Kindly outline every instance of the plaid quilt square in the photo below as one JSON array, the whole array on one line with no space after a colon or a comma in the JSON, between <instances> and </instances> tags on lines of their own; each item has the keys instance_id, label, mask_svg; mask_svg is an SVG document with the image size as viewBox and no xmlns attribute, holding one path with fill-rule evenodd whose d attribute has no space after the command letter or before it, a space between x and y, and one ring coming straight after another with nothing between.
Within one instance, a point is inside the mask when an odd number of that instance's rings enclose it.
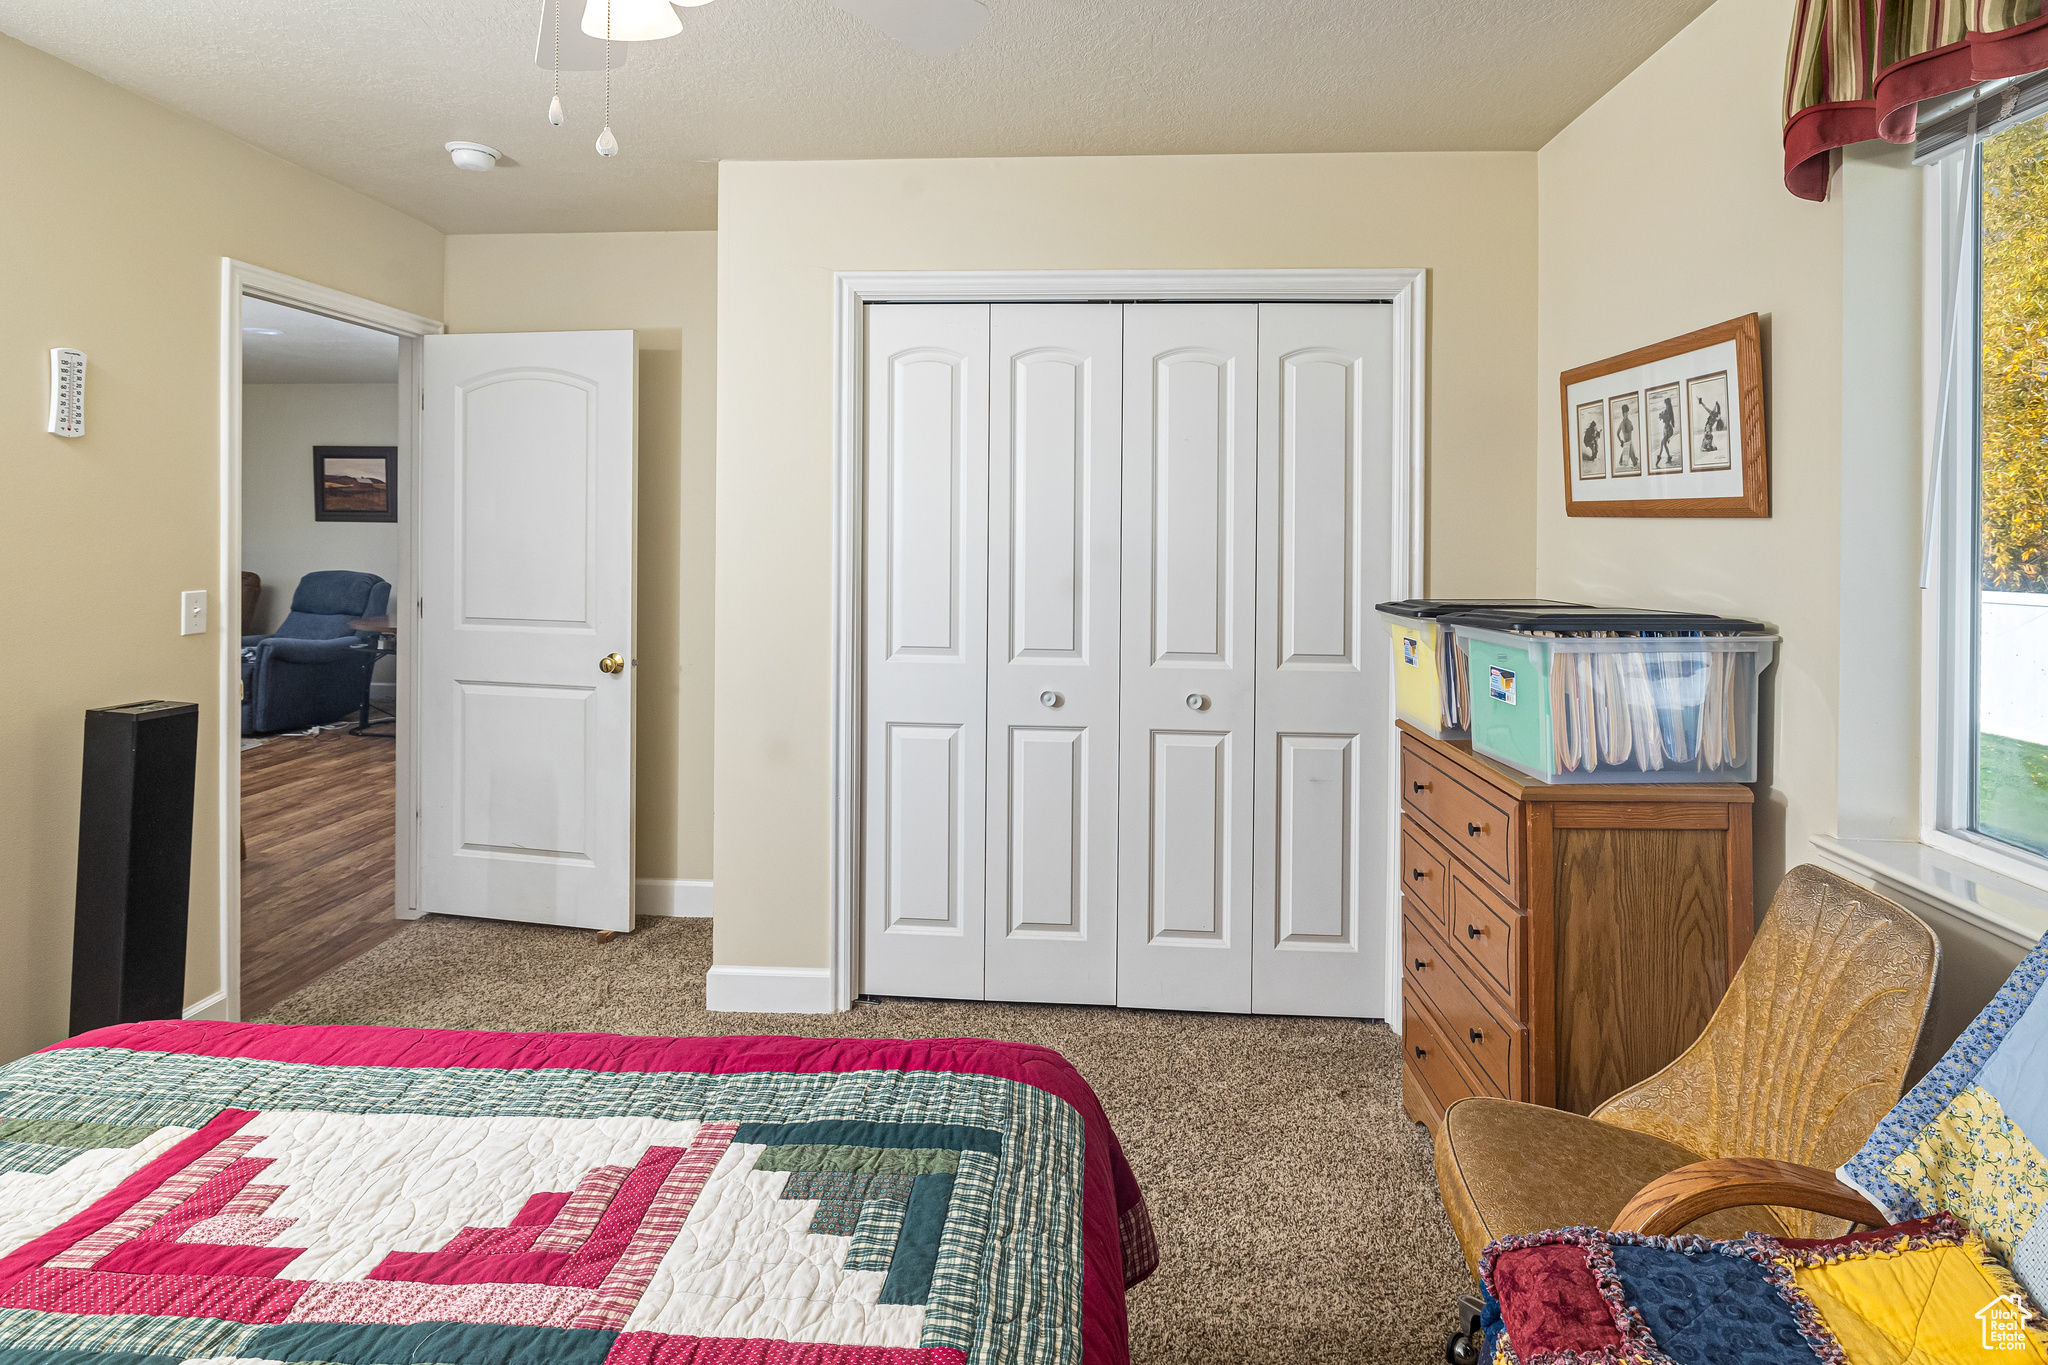
<instances>
[{"instance_id":1,"label":"plaid quilt square","mask_svg":"<svg viewBox=\"0 0 2048 1365\"><path fill-rule=\"evenodd\" d=\"M1029 1084L967 1071L622 1071L607 1068L354 1065L90 1046L49 1052L0 1068L0 1361L381 1365L949 1365L1089 1361L1081 1205L1088 1125L1069 1103Z\"/></svg>"}]
</instances>

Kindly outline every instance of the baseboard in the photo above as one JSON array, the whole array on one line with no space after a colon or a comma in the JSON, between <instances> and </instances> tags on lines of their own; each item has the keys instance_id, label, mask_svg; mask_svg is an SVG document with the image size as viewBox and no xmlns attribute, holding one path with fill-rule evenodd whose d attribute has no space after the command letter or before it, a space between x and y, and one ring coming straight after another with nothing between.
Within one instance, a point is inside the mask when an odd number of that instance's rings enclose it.
<instances>
[{"instance_id":1,"label":"baseboard","mask_svg":"<svg viewBox=\"0 0 2048 1365\"><path fill-rule=\"evenodd\" d=\"M713 918L713 883L707 880L640 879L635 882L634 910L637 915L658 917Z\"/></svg>"},{"instance_id":2,"label":"baseboard","mask_svg":"<svg viewBox=\"0 0 2048 1365\"><path fill-rule=\"evenodd\" d=\"M218 991L186 1007L183 1012L183 1019L204 1019L222 1021L227 1020L227 998L224 991Z\"/></svg>"},{"instance_id":3,"label":"baseboard","mask_svg":"<svg viewBox=\"0 0 2048 1365\"><path fill-rule=\"evenodd\" d=\"M835 1012L829 970L731 966L713 966L707 973L706 986L707 1008L718 1011L794 1014L823 1014Z\"/></svg>"}]
</instances>

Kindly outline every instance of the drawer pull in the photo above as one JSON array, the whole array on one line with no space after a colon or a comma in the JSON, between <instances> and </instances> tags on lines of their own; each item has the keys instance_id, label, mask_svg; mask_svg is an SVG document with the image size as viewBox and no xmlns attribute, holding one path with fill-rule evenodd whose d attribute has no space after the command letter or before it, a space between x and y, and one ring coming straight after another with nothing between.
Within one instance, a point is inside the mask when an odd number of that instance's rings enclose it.
<instances>
[{"instance_id":1,"label":"drawer pull","mask_svg":"<svg viewBox=\"0 0 2048 1365\"><path fill-rule=\"evenodd\" d=\"M1468 837L1479 837L1482 833L1482 827L1478 824L1468 823L1467 828Z\"/></svg>"},{"instance_id":2,"label":"drawer pull","mask_svg":"<svg viewBox=\"0 0 2048 1365\"><path fill-rule=\"evenodd\" d=\"M1426 783L1419 781L1411 781L1411 788L1414 793L1423 793L1433 789L1433 784Z\"/></svg>"},{"instance_id":3,"label":"drawer pull","mask_svg":"<svg viewBox=\"0 0 2048 1365\"><path fill-rule=\"evenodd\" d=\"M1427 1053L1424 1048L1418 1046L1414 1049L1417 1060L1426 1059Z\"/></svg>"},{"instance_id":4,"label":"drawer pull","mask_svg":"<svg viewBox=\"0 0 2048 1365\"><path fill-rule=\"evenodd\" d=\"M1468 924L1467 929L1468 935L1468 939L1478 939L1483 937L1483 931L1479 926Z\"/></svg>"},{"instance_id":5,"label":"drawer pull","mask_svg":"<svg viewBox=\"0 0 2048 1365\"><path fill-rule=\"evenodd\" d=\"M1428 874L1425 870L1418 868L1411 870L1411 878L1417 881L1425 880Z\"/></svg>"},{"instance_id":6,"label":"drawer pull","mask_svg":"<svg viewBox=\"0 0 2048 1365\"><path fill-rule=\"evenodd\" d=\"M1477 1044L1483 1042L1483 1035L1481 1031L1477 1029L1470 1029L1469 1036L1472 1043Z\"/></svg>"}]
</instances>

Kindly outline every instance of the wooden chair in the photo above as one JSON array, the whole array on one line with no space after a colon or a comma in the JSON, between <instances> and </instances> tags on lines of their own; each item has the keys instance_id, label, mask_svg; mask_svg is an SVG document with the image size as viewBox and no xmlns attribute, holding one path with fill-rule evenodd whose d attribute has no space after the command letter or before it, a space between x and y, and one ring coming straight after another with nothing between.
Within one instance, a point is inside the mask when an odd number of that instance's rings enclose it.
<instances>
[{"instance_id":1,"label":"wooden chair","mask_svg":"<svg viewBox=\"0 0 2048 1365\"><path fill-rule=\"evenodd\" d=\"M1447 1210L1475 1278L1478 1252L1496 1237L1581 1224L1667 1233L1687 1226L1708 1236L1737 1236L1752 1228L1796 1238L1839 1234L1846 1220L1867 1221L1876 1211L1829 1173L1858 1149L1901 1093L1935 983L1939 946L1930 930L1905 908L1822 869L1802 865L1783 880L1746 958L1698 1040L1667 1067L1582 1116L1494 1099L1466 1099L1448 1109L1437 1143L1437 1174Z\"/></svg>"}]
</instances>

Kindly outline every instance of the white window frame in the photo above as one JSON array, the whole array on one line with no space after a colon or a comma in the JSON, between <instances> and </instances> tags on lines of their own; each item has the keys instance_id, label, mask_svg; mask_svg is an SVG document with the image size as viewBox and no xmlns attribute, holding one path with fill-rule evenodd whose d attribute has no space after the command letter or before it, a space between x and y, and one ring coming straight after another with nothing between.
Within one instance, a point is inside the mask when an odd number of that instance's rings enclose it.
<instances>
[{"instance_id":1,"label":"white window frame","mask_svg":"<svg viewBox=\"0 0 2048 1365\"><path fill-rule=\"evenodd\" d=\"M1996 127L1966 141L1963 150L1926 165L1923 233L1923 487L1926 491L1921 654L1920 840L1930 848L1965 859L2037 889L2048 890L2048 858L1975 831L1976 655L1978 553L1977 492L1979 409L1978 339L1980 258L1976 248L1979 145ZM1969 256L1958 283L1967 330L1962 360L1945 379L1943 336L1953 264L1967 249ZM1936 442L1944 383L1954 415L1939 448Z\"/></svg>"}]
</instances>

